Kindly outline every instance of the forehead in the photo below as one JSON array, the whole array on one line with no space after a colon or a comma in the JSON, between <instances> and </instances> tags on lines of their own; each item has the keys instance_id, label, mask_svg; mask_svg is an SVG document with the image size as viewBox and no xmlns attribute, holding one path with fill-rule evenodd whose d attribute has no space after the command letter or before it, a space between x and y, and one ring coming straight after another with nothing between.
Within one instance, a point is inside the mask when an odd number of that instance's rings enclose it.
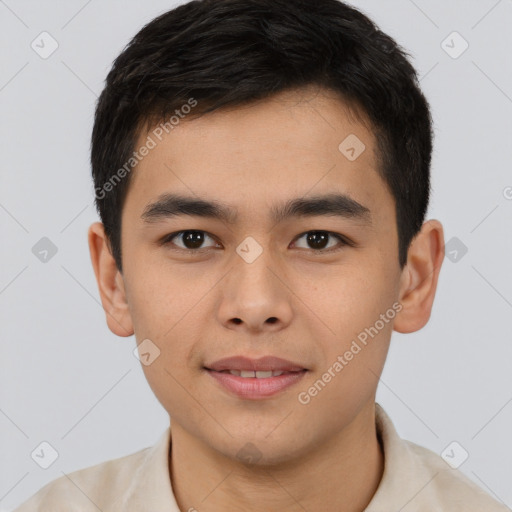
<instances>
[{"instance_id":1,"label":"forehead","mask_svg":"<svg viewBox=\"0 0 512 512\"><path fill-rule=\"evenodd\" d=\"M234 206L242 217L249 216L274 203L309 194L344 193L365 205L391 200L384 183L377 172L376 141L368 122L334 92L310 88L281 93L270 98L246 105L222 109L199 117L185 116L171 129L155 131L157 126L140 135L135 149L142 147L151 139L153 148L139 161L132 174L127 199L140 215L148 204L163 193L180 192L210 200L219 199Z\"/></svg>"}]
</instances>

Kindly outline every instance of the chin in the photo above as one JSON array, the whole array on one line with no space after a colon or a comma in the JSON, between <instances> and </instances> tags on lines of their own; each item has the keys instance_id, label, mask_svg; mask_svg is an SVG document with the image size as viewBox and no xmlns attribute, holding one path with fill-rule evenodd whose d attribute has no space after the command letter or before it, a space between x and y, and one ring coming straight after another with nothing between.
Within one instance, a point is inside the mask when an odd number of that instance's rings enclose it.
<instances>
[{"instance_id":1,"label":"chin","mask_svg":"<svg viewBox=\"0 0 512 512\"><path fill-rule=\"evenodd\" d=\"M220 446L215 446L216 442L210 445L215 448L225 456L248 467L257 468L261 468L286 464L301 456L304 448L293 432L283 432L281 436L273 435L267 436L272 429L265 429L265 433L257 432L252 435L249 433L232 438L228 436L223 439Z\"/></svg>"}]
</instances>

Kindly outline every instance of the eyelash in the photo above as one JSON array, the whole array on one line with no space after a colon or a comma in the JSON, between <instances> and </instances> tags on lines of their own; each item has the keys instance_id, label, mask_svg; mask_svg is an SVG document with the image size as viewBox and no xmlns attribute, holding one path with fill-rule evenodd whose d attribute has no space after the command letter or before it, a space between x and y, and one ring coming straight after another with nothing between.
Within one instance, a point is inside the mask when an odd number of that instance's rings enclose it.
<instances>
[{"instance_id":1,"label":"eyelash","mask_svg":"<svg viewBox=\"0 0 512 512\"><path fill-rule=\"evenodd\" d=\"M330 231L320 230L311 230L302 233L295 238L297 240L310 233L323 233L335 238L341 243L341 247L325 249L309 249L315 254L321 254L338 252L346 246L353 247L355 244L344 236ZM215 240L213 236L207 232L202 230L194 230L183 230L166 235L161 241L161 245L171 245L173 239L185 233L203 233ZM172 249L190 254L206 252L209 248L191 249L186 249L179 247Z\"/></svg>"}]
</instances>

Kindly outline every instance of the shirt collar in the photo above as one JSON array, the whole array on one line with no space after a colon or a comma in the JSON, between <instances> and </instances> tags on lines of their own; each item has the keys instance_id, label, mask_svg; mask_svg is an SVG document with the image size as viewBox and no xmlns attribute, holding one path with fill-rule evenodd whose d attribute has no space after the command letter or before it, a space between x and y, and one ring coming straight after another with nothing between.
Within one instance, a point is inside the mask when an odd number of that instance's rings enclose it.
<instances>
[{"instance_id":1,"label":"shirt collar","mask_svg":"<svg viewBox=\"0 0 512 512\"><path fill-rule=\"evenodd\" d=\"M433 477L422 467L415 467L415 460L405 441L400 438L391 420L382 407L375 403L376 431L384 453L384 471L378 489L364 512L377 512L404 505L404 490L410 486L413 478L419 476L426 482ZM171 485L169 470L169 456L171 444L171 426L170 424L154 446L148 449L142 462L136 470L131 485L125 494L123 506L128 510L180 512Z\"/></svg>"},{"instance_id":2,"label":"shirt collar","mask_svg":"<svg viewBox=\"0 0 512 512\"><path fill-rule=\"evenodd\" d=\"M131 485L125 494L122 510L138 510L142 512L153 512L157 511L176 512L180 512L171 486L171 482L169 470L169 458L171 443L171 426L170 424L153 447L147 449L146 455L134 474Z\"/></svg>"},{"instance_id":3,"label":"shirt collar","mask_svg":"<svg viewBox=\"0 0 512 512\"><path fill-rule=\"evenodd\" d=\"M384 470L378 488L364 512L380 512L391 509L401 510L406 504L404 497L408 495L411 489L415 487L415 482L422 481L428 482L433 476L427 474L426 468L418 465L417 459L411 451L407 442L399 436L390 418L377 402L375 406L376 428L377 434L384 452Z\"/></svg>"}]
</instances>

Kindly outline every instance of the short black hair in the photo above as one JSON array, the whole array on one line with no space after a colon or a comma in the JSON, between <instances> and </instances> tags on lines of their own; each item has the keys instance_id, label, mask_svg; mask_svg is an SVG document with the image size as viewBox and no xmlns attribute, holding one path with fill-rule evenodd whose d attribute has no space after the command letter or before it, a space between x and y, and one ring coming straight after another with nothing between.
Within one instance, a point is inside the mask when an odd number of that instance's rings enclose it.
<instances>
[{"instance_id":1,"label":"short black hair","mask_svg":"<svg viewBox=\"0 0 512 512\"><path fill-rule=\"evenodd\" d=\"M235 107L268 98L281 91L317 86L336 92L361 119L368 119L377 143L378 171L394 197L399 245L399 265L404 268L410 243L423 224L430 197L430 169L433 133L429 104L420 89L416 71L408 60L409 54L389 36L383 33L365 14L338 0L192 0L158 16L139 31L115 60L106 80L106 85L97 101L91 144L91 161L96 204L117 269L122 272L121 237L121 213L130 181L131 170L138 162L133 153L140 134L159 123L165 123L166 131L173 127L169 119L190 111L191 118L225 107Z\"/></svg>"}]
</instances>

